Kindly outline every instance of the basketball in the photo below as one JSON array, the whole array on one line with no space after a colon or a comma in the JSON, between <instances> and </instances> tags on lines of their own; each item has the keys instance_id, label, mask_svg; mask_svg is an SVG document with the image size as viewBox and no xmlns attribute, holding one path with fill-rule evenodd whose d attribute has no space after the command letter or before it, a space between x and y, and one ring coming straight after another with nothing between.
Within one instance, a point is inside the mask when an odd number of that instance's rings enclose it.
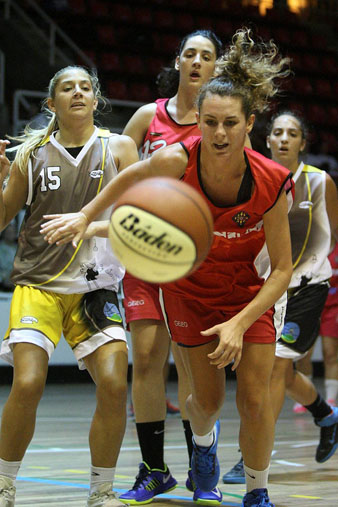
<instances>
[{"instance_id":1,"label":"basketball","mask_svg":"<svg viewBox=\"0 0 338 507\"><path fill-rule=\"evenodd\" d=\"M146 179L137 183L124 192L116 202L112 213L109 228L109 238L114 253L129 273L142 280L155 283L164 283L174 281L190 274L199 267L209 252L213 239L213 220L209 207L200 194L191 186L174 178L160 177Z\"/></svg>"}]
</instances>

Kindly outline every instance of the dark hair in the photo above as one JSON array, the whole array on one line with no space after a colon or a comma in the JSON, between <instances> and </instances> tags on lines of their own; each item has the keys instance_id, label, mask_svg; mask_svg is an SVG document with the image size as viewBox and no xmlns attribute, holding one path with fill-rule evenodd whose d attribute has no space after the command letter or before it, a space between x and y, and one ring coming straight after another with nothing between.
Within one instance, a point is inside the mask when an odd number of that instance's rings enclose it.
<instances>
[{"instance_id":1,"label":"dark hair","mask_svg":"<svg viewBox=\"0 0 338 507\"><path fill-rule=\"evenodd\" d=\"M269 99L279 91L274 79L285 77L290 74L290 69L282 69L290 62L289 58L282 58L278 56L278 48L271 39L268 43L254 41L251 36L251 29L243 28L236 32L232 39L232 43L221 57L216 61L215 70L215 77L202 86L197 101L197 106L199 111L207 94L238 97L242 99L243 110L246 118L255 111L263 111L268 108Z\"/></svg>"},{"instance_id":2,"label":"dark hair","mask_svg":"<svg viewBox=\"0 0 338 507\"><path fill-rule=\"evenodd\" d=\"M305 120L302 115L298 112L293 110L286 109L282 109L274 113L267 124L267 135L270 135L273 127L274 121L281 116L286 115L291 116L296 119L299 123L302 136L303 139L307 141L309 133L309 128Z\"/></svg>"},{"instance_id":3,"label":"dark hair","mask_svg":"<svg viewBox=\"0 0 338 507\"><path fill-rule=\"evenodd\" d=\"M172 97L177 93L179 82L179 71L175 69L175 65L176 57L181 55L186 43L190 38L200 36L210 40L215 49L216 57L217 59L221 55L222 49L222 43L215 33L210 30L204 29L198 29L185 36L181 41L176 51L175 57L171 63L170 67L164 67L158 75L157 77L156 84L158 88L159 94L162 97Z\"/></svg>"}]
</instances>

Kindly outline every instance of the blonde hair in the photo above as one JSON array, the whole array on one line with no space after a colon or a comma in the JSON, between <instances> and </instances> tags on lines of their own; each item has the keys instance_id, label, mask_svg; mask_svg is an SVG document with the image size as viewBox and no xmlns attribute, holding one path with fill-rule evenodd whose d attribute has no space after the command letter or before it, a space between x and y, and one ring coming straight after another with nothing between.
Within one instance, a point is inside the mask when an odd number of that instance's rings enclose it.
<instances>
[{"instance_id":1,"label":"blonde hair","mask_svg":"<svg viewBox=\"0 0 338 507\"><path fill-rule=\"evenodd\" d=\"M258 43L252 39L250 29L242 28L235 33L232 39L232 43L222 56L216 61L214 77L201 88L197 101L197 106L199 111L207 94L226 96L234 96L242 98L243 110L246 118L255 111L263 111L268 108L269 100L280 90L276 82L276 78L283 78L291 74L288 66L290 58L281 58L278 54L278 48L272 40L267 43L262 41Z\"/></svg>"},{"instance_id":2,"label":"blonde hair","mask_svg":"<svg viewBox=\"0 0 338 507\"><path fill-rule=\"evenodd\" d=\"M27 170L28 160L35 148L47 140L52 133L59 128L56 114L49 109L47 105L47 102L49 98L55 99L55 89L62 75L67 72L73 70L80 70L86 73L91 83L94 95L98 100L100 99L105 100L102 96L99 81L96 72L92 70L90 72L85 67L73 65L75 66L68 66L59 70L49 82L48 91L48 96L43 100L41 109L45 114L49 121L46 127L39 129L32 129L29 124L26 126L22 135L15 137L8 136L10 140L14 140L22 144L5 151L17 151L15 161L22 173L26 174Z\"/></svg>"}]
</instances>

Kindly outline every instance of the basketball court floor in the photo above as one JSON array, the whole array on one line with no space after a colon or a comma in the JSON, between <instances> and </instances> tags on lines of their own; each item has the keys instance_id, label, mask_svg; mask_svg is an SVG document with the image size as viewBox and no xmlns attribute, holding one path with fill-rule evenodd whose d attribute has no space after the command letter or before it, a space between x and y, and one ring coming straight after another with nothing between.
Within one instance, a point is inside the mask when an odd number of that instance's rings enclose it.
<instances>
[{"instance_id":1,"label":"basketball court floor","mask_svg":"<svg viewBox=\"0 0 338 507\"><path fill-rule=\"evenodd\" d=\"M16 506L58 506L85 507L88 490L90 458L88 446L88 435L91 418L95 407L95 387L91 384L48 384L39 408L35 435L23 462L18 478ZM313 423L309 415L293 415L292 402L287 399L277 426L275 443L270 472L270 498L277 506L338 507L338 451L330 460L323 464L316 463L314 456L320 430ZM192 495L185 487L188 466L187 455L180 417L170 415L166 422L165 459L172 473L178 481L178 487L168 494L157 497L153 502L154 507L192 507ZM235 406L235 380L228 383L227 399L221 414L221 433L218 453L223 475L239 460L237 440L239 421ZM127 428L117 468L115 490L120 494L132 486L140 460L140 455L133 418L128 418ZM242 497L245 493L244 485L225 485L220 482L219 486L224 495L223 506L240 506ZM168 395L174 403L177 398L177 384L171 381L168 386ZM0 402L2 406L7 397L10 386L0 386ZM317 385L322 388L321 380Z\"/></svg>"}]
</instances>

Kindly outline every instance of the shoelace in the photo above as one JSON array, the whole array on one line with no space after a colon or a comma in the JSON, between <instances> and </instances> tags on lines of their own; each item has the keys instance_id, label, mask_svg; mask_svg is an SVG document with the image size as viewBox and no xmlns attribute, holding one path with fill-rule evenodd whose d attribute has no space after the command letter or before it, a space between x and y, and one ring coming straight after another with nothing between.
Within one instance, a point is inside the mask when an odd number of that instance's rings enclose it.
<instances>
[{"instance_id":1,"label":"shoelace","mask_svg":"<svg viewBox=\"0 0 338 507\"><path fill-rule=\"evenodd\" d=\"M197 448L195 448L195 453L203 457L202 460L197 459L196 467L198 471L204 474L212 474L214 473L215 465L215 455L213 452L212 454L205 452L201 451Z\"/></svg>"},{"instance_id":2,"label":"shoelace","mask_svg":"<svg viewBox=\"0 0 338 507\"><path fill-rule=\"evenodd\" d=\"M145 482L146 484L146 480L150 473L150 471L149 471L144 467L145 468L141 468L137 476L136 475L136 480L132 489L134 490L138 489L139 486L144 484Z\"/></svg>"}]
</instances>

